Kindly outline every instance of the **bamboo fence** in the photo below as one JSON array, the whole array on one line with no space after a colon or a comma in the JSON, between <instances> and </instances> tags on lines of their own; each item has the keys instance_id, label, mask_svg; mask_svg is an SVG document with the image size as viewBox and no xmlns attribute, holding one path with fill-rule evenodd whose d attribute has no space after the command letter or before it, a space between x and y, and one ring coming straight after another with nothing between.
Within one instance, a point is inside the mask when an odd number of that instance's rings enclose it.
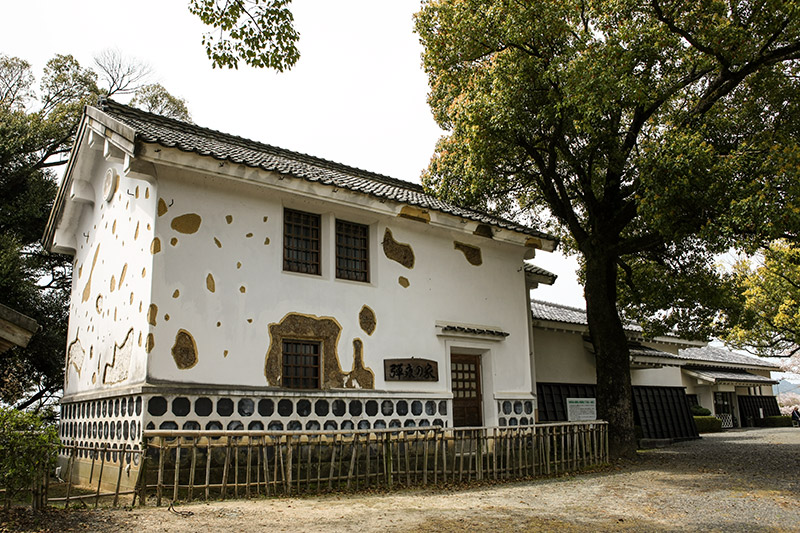
<instances>
[{"instance_id":1,"label":"bamboo fence","mask_svg":"<svg viewBox=\"0 0 800 533\"><path fill-rule=\"evenodd\" d=\"M439 427L374 429L370 430L274 431L144 430L142 450L112 448L105 445L68 446L65 471L66 491L62 497L46 497L47 502L68 505L72 502L119 505L120 496L131 496L131 505L144 505L148 502L207 500L291 495L295 494L418 486L436 486L486 480L512 480L563 474L608 462L608 434L606 421L593 421L504 427L443 428ZM89 463L89 479L81 482L81 494L77 494L72 474L78 460ZM122 490L122 472L131 463L138 465L135 489ZM46 484L38 490L48 494Z\"/></svg>"},{"instance_id":2,"label":"bamboo fence","mask_svg":"<svg viewBox=\"0 0 800 533\"><path fill-rule=\"evenodd\" d=\"M329 431L207 431L153 430L144 432L144 450L137 489L141 506L154 497L156 505L161 505L164 499L184 501L268 496L364 489L438 485L473 481L522 479L571 472L606 463L608 459L607 422L598 421L505 427L444 428L436 427Z\"/></svg>"}]
</instances>

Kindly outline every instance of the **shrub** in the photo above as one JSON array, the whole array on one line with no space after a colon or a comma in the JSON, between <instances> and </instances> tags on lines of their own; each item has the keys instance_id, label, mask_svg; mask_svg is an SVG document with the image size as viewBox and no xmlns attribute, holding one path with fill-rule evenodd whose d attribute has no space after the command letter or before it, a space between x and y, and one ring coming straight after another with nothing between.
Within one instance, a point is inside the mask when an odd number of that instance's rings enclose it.
<instances>
[{"instance_id":1,"label":"shrub","mask_svg":"<svg viewBox=\"0 0 800 533\"><path fill-rule=\"evenodd\" d=\"M712 411L699 405L692 405L690 408L692 415L696 417L706 416L710 416Z\"/></svg>"},{"instance_id":2,"label":"shrub","mask_svg":"<svg viewBox=\"0 0 800 533\"><path fill-rule=\"evenodd\" d=\"M762 423L763 427L792 427L792 421L790 416L768 416L763 419Z\"/></svg>"},{"instance_id":3,"label":"shrub","mask_svg":"<svg viewBox=\"0 0 800 533\"><path fill-rule=\"evenodd\" d=\"M710 416L695 416L694 420L699 433L703 433L720 432L722 429L722 421L716 417Z\"/></svg>"},{"instance_id":4,"label":"shrub","mask_svg":"<svg viewBox=\"0 0 800 533\"><path fill-rule=\"evenodd\" d=\"M31 488L35 481L50 470L55 463L59 444L56 428L43 422L39 416L11 408L0 408L0 487L6 488L6 508L10 505L11 500L21 491Z\"/></svg>"}]
</instances>

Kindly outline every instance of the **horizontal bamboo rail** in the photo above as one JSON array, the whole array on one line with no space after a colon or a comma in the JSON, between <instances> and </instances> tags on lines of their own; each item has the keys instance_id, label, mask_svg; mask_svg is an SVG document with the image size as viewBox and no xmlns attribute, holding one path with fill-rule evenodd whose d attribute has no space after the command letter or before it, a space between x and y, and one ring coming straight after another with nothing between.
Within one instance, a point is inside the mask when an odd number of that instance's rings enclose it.
<instances>
[{"instance_id":1,"label":"horizontal bamboo rail","mask_svg":"<svg viewBox=\"0 0 800 533\"><path fill-rule=\"evenodd\" d=\"M300 431L150 430L143 433L144 443L137 490L140 505L144 505L153 496L158 506L164 499L185 501L298 494L397 486L426 486L457 482L522 479L570 472L605 463L608 459L607 422L595 421L504 427L443 428L439 427Z\"/></svg>"}]
</instances>

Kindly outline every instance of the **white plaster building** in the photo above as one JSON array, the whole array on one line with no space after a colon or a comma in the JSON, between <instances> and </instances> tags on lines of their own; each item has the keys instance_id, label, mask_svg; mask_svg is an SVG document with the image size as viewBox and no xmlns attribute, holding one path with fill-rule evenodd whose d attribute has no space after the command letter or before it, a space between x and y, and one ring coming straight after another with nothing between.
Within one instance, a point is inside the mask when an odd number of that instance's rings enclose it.
<instances>
[{"instance_id":1,"label":"white plaster building","mask_svg":"<svg viewBox=\"0 0 800 533\"><path fill-rule=\"evenodd\" d=\"M772 393L770 371L779 369L767 361L708 346L703 342L689 341L672 336L645 339L639 326L630 323L626 328L631 350L631 372L635 419L645 439L680 439L697 437L697 431L690 416L689 405L700 404L722 420L724 427L754 425L758 419L779 414L777 402ZM566 420L565 397L594 397L596 380L595 360L589 334L585 310L535 300L531 302L533 334L534 370L538 404L538 421L553 421Z\"/></svg>"},{"instance_id":2,"label":"white plaster building","mask_svg":"<svg viewBox=\"0 0 800 533\"><path fill-rule=\"evenodd\" d=\"M519 422L533 422L534 407L527 290L548 277L522 266L538 250L553 251L555 239L531 228L444 203L424 193L420 186L146 113L107 100L86 109L44 238L46 249L75 256L61 433L65 444L111 443L115 448L138 446L143 428L180 429L335 429L441 425L497 425L505 403L518 412Z\"/></svg>"}]
</instances>

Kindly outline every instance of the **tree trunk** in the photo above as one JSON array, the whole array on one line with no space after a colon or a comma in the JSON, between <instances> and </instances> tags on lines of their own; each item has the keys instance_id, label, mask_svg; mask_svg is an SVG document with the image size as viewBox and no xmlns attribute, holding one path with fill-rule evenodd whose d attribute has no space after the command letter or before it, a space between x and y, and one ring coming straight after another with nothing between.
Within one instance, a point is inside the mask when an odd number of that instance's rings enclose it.
<instances>
[{"instance_id":1,"label":"tree trunk","mask_svg":"<svg viewBox=\"0 0 800 533\"><path fill-rule=\"evenodd\" d=\"M612 459L633 456L636 451L630 370L630 358L627 338L617 310L616 288L617 272L615 259L602 252L596 253L585 253L585 295L587 306L587 317L591 339L595 349L596 363L598 417L609 422L609 452Z\"/></svg>"}]
</instances>

